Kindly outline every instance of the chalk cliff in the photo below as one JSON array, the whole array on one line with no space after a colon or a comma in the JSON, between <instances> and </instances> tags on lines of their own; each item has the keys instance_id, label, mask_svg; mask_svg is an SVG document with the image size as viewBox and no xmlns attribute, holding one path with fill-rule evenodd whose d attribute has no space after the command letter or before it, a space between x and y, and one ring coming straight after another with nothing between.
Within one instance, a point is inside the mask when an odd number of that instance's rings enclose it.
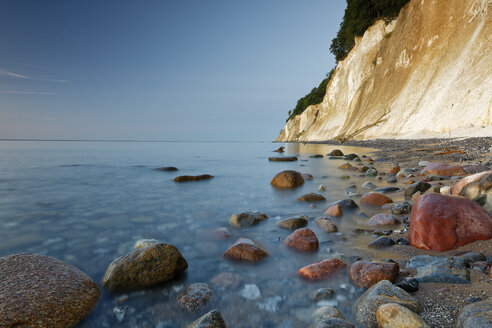
<instances>
[{"instance_id":1,"label":"chalk cliff","mask_svg":"<svg viewBox=\"0 0 492 328\"><path fill-rule=\"evenodd\" d=\"M492 0L411 0L401 11L397 19L388 24L380 20L370 27L361 38L356 39L355 46L344 60L339 62L334 74L327 86L326 94L321 104L309 106L305 111L287 122L276 141L316 141L332 139L359 139L411 135L415 137L432 133L449 133L455 130L473 127L491 132L492 115Z\"/></svg>"}]
</instances>

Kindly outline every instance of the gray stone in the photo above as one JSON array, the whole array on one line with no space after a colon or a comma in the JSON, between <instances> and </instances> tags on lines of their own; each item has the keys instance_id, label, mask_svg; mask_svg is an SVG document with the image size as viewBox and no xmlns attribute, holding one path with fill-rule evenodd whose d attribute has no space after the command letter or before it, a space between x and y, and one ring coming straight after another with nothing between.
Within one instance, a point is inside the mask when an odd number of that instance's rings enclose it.
<instances>
[{"instance_id":1,"label":"gray stone","mask_svg":"<svg viewBox=\"0 0 492 328\"><path fill-rule=\"evenodd\" d=\"M468 305L462 309L458 319L457 328L487 328L492 327L492 298L488 299L480 302L478 302Z\"/></svg>"},{"instance_id":2,"label":"gray stone","mask_svg":"<svg viewBox=\"0 0 492 328\"><path fill-rule=\"evenodd\" d=\"M312 328L354 328L354 326L349 322L343 319L339 318L328 318L309 327Z\"/></svg>"},{"instance_id":3,"label":"gray stone","mask_svg":"<svg viewBox=\"0 0 492 328\"><path fill-rule=\"evenodd\" d=\"M207 284L201 283L194 283L184 289L184 291L179 295L177 300L180 307L185 310L192 311L198 310L210 302L213 297L213 292Z\"/></svg>"},{"instance_id":4,"label":"gray stone","mask_svg":"<svg viewBox=\"0 0 492 328\"><path fill-rule=\"evenodd\" d=\"M382 188L378 188L374 190L377 192L379 192L384 194L388 193L397 192L401 189L397 187L384 187Z\"/></svg>"},{"instance_id":5,"label":"gray stone","mask_svg":"<svg viewBox=\"0 0 492 328\"><path fill-rule=\"evenodd\" d=\"M405 189L405 195L406 197L410 197L417 192L419 192L423 193L429 189L432 185L426 182L422 181L417 181L419 182L416 182Z\"/></svg>"},{"instance_id":6,"label":"gray stone","mask_svg":"<svg viewBox=\"0 0 492 328\"><path fill-rule=\"evenodd\" d=\"M392 239L388 237L383 236L378 238L369 244L368 247L373 248L378 248L376 249L390 247L394 245L395 243Z\"/></svg>"},{"instance_id":7,"label":"gray stone","mask_svg":"<svg viewBox=\"0 0 492 328\"><path fill-rule=\"evenodd\" d=\"M377 170L373 168L370 169L365 172L366 177L367 176L369 176L374 177L378 175L378 170Z\"/></svg>"},{"instance_id":8,"label":"gray stone","mask_svg":"<svg viewBox=\"0 0 492 328\"><path fill-rule=\"evenodd\" d=\"M377 186L373 183L369 181L366 181L362 186L362 188L367 189L375 189Z\"/></svg>"},{"instance_id":9,"label":"gray stone","mask_svg":"<svg viewBox=\"0 0 492 328\"><path fill-rule=\"evenodd\" d=\"M417 273L414 277L419 283L426 282L451 283L469 284L469 275L464 260L452 257L448 258L444 257L437 257L426 255L419 255L421 256L416 256L407 261L406 266L409 268L417 269Z\"/></svg>"},{"instance_id":10,"label":"gray stone","mask_svg":"<svg viewBox=\"0 0 492 328\"><path fill-rule=\"evenodd\" d=\"M257 224L262 221L267 219L268 217L267 215L262 213L256 212L245 212L241 213L238 213L234 214L230 217L229 221L231 225L237 228L241 228L251 226Z\"/></svg>"}]
</instances>

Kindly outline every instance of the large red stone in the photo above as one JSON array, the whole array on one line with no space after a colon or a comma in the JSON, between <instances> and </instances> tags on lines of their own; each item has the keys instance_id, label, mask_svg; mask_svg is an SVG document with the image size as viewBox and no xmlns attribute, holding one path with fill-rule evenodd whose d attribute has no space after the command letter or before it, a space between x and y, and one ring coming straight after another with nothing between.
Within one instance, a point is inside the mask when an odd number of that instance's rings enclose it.
<instances>
[{"instance_id":1,"label":"large red stone","mask_svg":"<svg viewBox=\"0 0 492 328\"><path fill-rule=\"evenodd\" d=\"M284 244L289 247L301 251L310 252L318 250L319 246L318 240L314 232L307 228L302 228L296 230L284 240Z\"/></svg>"},{"instance_id":2,"label":"large red stone","mask_svg":"<svg viewBox=\"0 0 492 328\"><path fill-rule=\"evenodd\" d=\"M385 280L391 281L393 283L397 276L399 271L399 267L397 263L391 262L382 262L361 260L354 263L350 266L349 272L349 276L352 282L357 286L364 288L368 288L376 284L380 281Z\"/></svg>"},{"instance_id":3,"label":"large red stone","mask_svg":"<svg viewBox=\"0 0 492 328\"><path fill-rule=\"evenodd\" d=\"M368 205L377 206L381 206L388 203L393 203L392 199L385 195L381 193L375 192L370 192L366 194L361 198L361 202L364 203Z\"/></svg>"},{"instance_id":4,"label":"large red stone","mask_svg":"<svg viewBox=\"0 0 492 328\"><path fill-rule=\"evenodd\" d=\"M301 277L305 279L312 280L320 280L327 279L346 267L346 264L337 258L331 259L326 259L301 268L298 272Z\"/></svg>"},{"instance_id":5,"label":"large red stone","mask_svg":"<svg viewBox=\"0 0 492 328\"><path fill-rule=\"evenodd\" d=\"M416 201L411 212L409 222L409 238L411 245L418 248L440 252L457 248L477 240L486 240L492 238L492 217L479 205L473 201L461 197L440 195L435 193L421 195Z\"/></svg>"},{"instance_id":6,"label":"large red stone","mask_svg":"<svg viewBox=\"0 0 492 328\"><path fill-rule=\"evenodd\" d=\"M463 167L459 165L449 164L441 162L433 162L429 164L423 169L422 173L428 175L452 176L455 176L466 175L466 173L463 168Z\"/></svg>"}]
</instances>

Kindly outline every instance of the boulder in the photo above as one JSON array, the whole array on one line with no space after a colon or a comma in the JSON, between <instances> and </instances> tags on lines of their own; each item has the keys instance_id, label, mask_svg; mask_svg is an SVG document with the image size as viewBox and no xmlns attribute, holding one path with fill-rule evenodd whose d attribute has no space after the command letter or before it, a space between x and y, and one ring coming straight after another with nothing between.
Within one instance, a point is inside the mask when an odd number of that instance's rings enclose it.
<instances>
[{"instance_id":1,"label":"boulder","mask_svg":"<svg viewBox=\"0 0 492 328\"><path fill-rule=\"evenodd\" d=\"M337 226L330 218L324 217L319 217L315 219L316 224L323 230L326 232L331 233L333 233L338 231L338 227Z\"/></svg>"},{"instance_id":2,"label":"boulder","mask_svg":"<svg viewBox=\"0 0 492 328\"><path fill-rule=\"evenodd\" d=\"M466 306L461 310L458 320L457 327L460 328L473 328L492 327L492 298L482 301L470 304Z\"/></svg>"},{"instance_id":3,"label":"boulder","mask_svg":"<svg viewBox=\"0 0 492 328\"><path fill-rule=\"evenodd\" d=\"M488 213L492 215L492 171L485 171L487 172L478 173L464 178L458 182L452 187L450 191L452 195L460 195L468 198L473 200L483 206Z\"/></svg>"},{"instance_id":4,"label":"boulder","mask_svg":"<svg viewBox=\"0 0 492 328\"><path fill-rule=\"evenodd\" d=\"M337 149L336 149L334 150L332 150L329 154L328 152L327 156L344 156L343 152L341 150Z\"/></svg>"},{"instance_id":5,"label":"boulder","mask_svg":"<svg viewBox=\"0 0 492 328\"><path fill-rule=\"evenodd\" d=\"M213 297L213 292L207 284L201 283L194 283L184 289L182 293L180 293L177 299L178 305L183 309L189 311L194 311L199 309L203 307L210 302Z\"/></svg>"},{"instance_id":6,"label":"boulder","mask_svg":"<svg viewBox=\"0 0 492 328\"><path fill-rule=\"evenodd\" d=\"M269 157L268 160L272 162L287 162L296 161L299 159L295 156L294 156L276 157L278 156L274 157Z\"/></svg>"},{"instance_id":7,"label":"boulder","mask_svg":"<svg viewBox=\"0 0 492 328\"><path fill-rule=\"evenodd\" d=\"M299 201L310 202L317 202L324 201L327 199L323 196L315 193L308 193L310 194L306 194L299 197L298 198Z\"/></svg>"},{"instance_id":8,"label":"boulder","mask_svg":"<svg viewBox=\"0 0 492 328\"><path fill-rule=\"evenodd\" d=\"M361 199L361 202L368 205L375 206L381 206L388 203L393 203L392 199L385 195L381 193L375 192L368 192L370 193L366 193Z\"/></svg>"},{"instance_id":9,"label":"boulder","mask_svg":"<svg viewBox=\"0 0 492 328\"><path fill-rule=\"evenodd\" d=\"M366 225L371 226L386 226L397 225L401 223L396 217L390 214L387 214L379 213L370 218L366 223Z\"/></svg>"},{"instance_id":10,"label":"boulder","mask_svg":"<svg viewBox=\"0 0 492 328\"><path fill-rule=\"evenodd\" d=\"M368 245L369 248L375 248L377 249L390 247L394 245L396 245L395 244L394 240L388 237L384 236L380 237L375 240Z\"/></svg>"},{"instance_id":11,"label":"boulder","mask_svg":"<svg viewBox=\"0 0 492 328\"><path fill-rule=\"evenodd\" d=\"M218 310L212 310L196 320L190 324L185 327L188 328L226 328L226 325L224 320L221 314Z\"/></svg>"},{"instance_id":12,"label":"boulder","mask_svg":"<svg viewBox=\"0 0 492 328\"><path fill-rule=\"evenodd\" d=\"M431 188L431 184L428 183L424 181L419 181L414 183L405 189L405 197L410 197L417 192L425 193L427 190Z\"/></svg>"},{"instance_id":13,"label":"boulder","mask_svg":"<svg viewBox=\"0 0 492 328\"><path fill-rule=\"evenodd\" d=\"M0 257L0 327L48 327L59 328L76 326L93 308L99 300L100 292L95 282L83 272L73 266L51 257L41 255L24 253Z\"/></svg>"},{"instance_id":14,"label":"boulder","mask_svg":"<svg viewBox=\"0 0 492 328\"><path fill-rule=\"evenodd\" d=\"M177 275L187 269L188 264L176 247L170 244L160 243L137 249L131 253L115 259L109 266L102 280L102 286L111 292L125 291L146 288L172 279Z\"/></svg>"},{"instance_id":15,"label":"boulder","mask_svg":"<svg viewBox=\"0 0 492 328\"><path fill-rule=\"evenodd\" d=\"M457 257L438 257L426 255L420 255L414 257L407 261L406 266L408 268L417 269L417 274L413 277L420 283L427 282L442 283L446 283L469 284L469 274L464 260Z\"/></svg>"},{"instance_id":16,"label":"boulder","mask_svg":"<svg viewBox=\"0 0 492 328\"><path fill-rule=\"evenodd\" d=\"M274 152L283 153L285 148L284 146L280 146L279 148L273 151Z\"/></svg>"},{"instance_id":17,"label":"boulder","mask_svg":"<svg viewBox=\"0 0 492 328\"><path fill-rule=\"evenodd\" d=\"M284 240L284 244L288 247L300 251L306 252L310 252L317 251L319 247L319 243L317 238L313 231L307 228L302 228L296 230Z\"/></svg>"},{"instance_id":18,"label":"boulder","mask_svg":"<svg viewBox=\"0 0 492 328\"><path fill-rule=\"evenodd\" d=\"M229 223L233 226L237 228L241 228L251 226L257 224L262 221L267 219L268 217L267 215L262 213L256 212L245 212L241 213L237 213L232 215L229 220Z\"/></svg>"},{"instance_id":19,"label":"boulder","mask_svg":"<svg viewBox=\"0 0 492 328\"><path fill-rule=\"evenodd\" d=\"M269 255L259 244L254 241L250 239L244 238L239 238L237 242L224 252L224 257L234 260L247 261L252 262L256 262L261 260Z\"/></svg>"},{"instance_id":20,"label":"boulder","mask_svg":"<svg viewBox=\"0 0 492 328\"><path fill-rule=\"evenodd\" d=\"M295 188L303 185L304 183L304 179L301 173L291 170L287 170L279 173L272 179L271 184L273 187L280 188Z\"/></svg>"},{"instance_id":21,"label":"boulder","mask_svg":"<svg viewBox=\"0 0 492 328\"><path fill-rule=\"evenodd\" d=\"M368 288L383 280L387 280L391 282L394 282L399 272L399 267L397 263L392 262L372 261L362 260L354 263L350 266L349 273L349 277L354 284L359 287L364 288Z\"/></svg>"},{"instance_id":22,"label":"boulder","mask_svg":"<svg viewBox=\"0 0 492 328\"><path fill-rule=\"evenodd\" d=\"M343 214L342 205L338 204L337 204L330 206L325 212L325 214L335 217L339 217L344 215Z\"/></svg>"},{"instance_id":23,"label":"boulder","mask_svg":"<svg viewBox=\"0 0 492 328\"><path fill-rule=\"evenodd\" d=\"M358 168L354 166L353 167L350 163L346 163L338 167L340 169L354 171L358 171Z\"/></svg>"},{"instance_id":24,"label":"boulder","mask_svg":"<svg viewBox=\"0 0 492 328\"><path fill-rule=\"evenodd\" d=\"M277 222L277 226L288 229L298 229L307 226L308 222L305 216L302 216L298 217L294 217L283 219Z\"/></svg>"},{"instance_id":25,"label":"boulder","mask_svg":"<svg viewBox=\"0 0 492 328\"><path fill-rule=\"evenodd\" d=\"M412 208L409 221L409 238L411 245L418 248L440 252L457 248L477 240L486 240L492 238L492 217L478 204L468 199L463 198L432 193L433 194L425 194L419 197Z\"/></svg>"},{"instance_id":26,"label":"boulder","mask_svg":"<svg viewBox=\"0 0 492 328\"><path fill-rule=\"evenodd\" d=\"M183 176L179 176L174 179L175 182L179 182L196 181L212 179L214 176L207 174L202 174L204 175L192 176L185 175Z\"/></svg>"},{"instance_id":27,"label":"boulder","mask_svg":"<svg viewBox=\"0 0 492 328\"><path fill-rule=\"evenodd\" d=\"M420 316L405 307L395 303L387 303L379 306L376 312L378 327L383 328L430 328L423 320Z\"/></svg>"},{"instance_id":28,"label":"boulder","mask_svg":"<svg viewBox=\"0 0 492 328\"><path fill-rule=\"evenodd\" d=\"M457 176L466 175L466 173L463 168L463 167L459 165L449 164L441 162L432 162L428 164L427 164L422 171L422 174L427 175L450 176Z\"/></svg>"},{"instance_id":29,"label":"boulder","mask_svg":"<svg viewBox=\"0 0 492 328\"><path fill-rule=\"evenodd\" d=\"M389 303L395 303L405 307L414 312L419 313L421 312L421 307L417 299L406 292L402 289L395 286L386 280L383 280L371 287L358 299L354 307L354 315L357 322L362 328L376 328L378 327L376 315L376 311L381 305Z\"/></svg>"},{"instance_id":30,"label":"boulder","mask_svg":"<svg viewBox=\"0 0 492 328\"><path fill-rule=\"evenodd\" d=\"M346 264L340 260L336 258L327 259L311 264L300 269L298 272L301 277L308 280L322 280L327 279L338 273L346 267Z\"/></svg>"}]
</instances>

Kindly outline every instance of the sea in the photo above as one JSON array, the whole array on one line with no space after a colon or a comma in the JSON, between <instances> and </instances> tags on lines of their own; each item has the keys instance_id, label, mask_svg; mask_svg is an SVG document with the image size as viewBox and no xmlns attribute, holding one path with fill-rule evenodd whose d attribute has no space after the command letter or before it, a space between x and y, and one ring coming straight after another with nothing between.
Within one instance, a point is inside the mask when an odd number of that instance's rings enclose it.
<instances>
[{"instance_id":1,"label":"sea","mask_svg":"<svg viewBox=\"0 0 492 328\"><path fill-rule=\"evenodd\" d=\"M229 327L277 327L286 328L307 327L318 319L315 312L321 306L335 306L348 320L353 321L353 305L363 290L352 285L346 274L320 282L305 281L296 273L300 268L320 260L337 257L348 263L358 256L364 258L387 258L399 255L367 248L368 243L376 238L362 223L368 219L359 213L363 212L369 217L378 211L374 209L361 207L335 220L339 233L326 233L315 224L314 218L324 215L329 203L348 198L358 201L363 193L362 182L371 181L384 188L385 182L338 169L346 161L330 159L326 154L337 147L345 153L373 156L374 149L318 144L255 142L159 142L7 141L0 141L0 256L26 252L47 255L64 261L82 270L98 284L102 291L102 297L92 312L80 323L79 327L145 327L160 328L183 327L212 309L219 309ZM102 289L100 282L108 266L114 259L131 252L136 241L141 239L153 239L175 245L190 265L185 273L166 283L144 290L112 294ZM283 241L292 231L276 226L279 220L304 214L309 221L308 226L319 237L320 249L313 253L299 253L286 248ZM223 257L223 252L242 236L260 242L270 255L262 261L252 264L231 261ZM188 312L178 307L176 299L186 286L198 282L209 284L214 293L212 300L201 310ZM284 170L293 170L313 175L303 186L292 190L278 190L269 185L275 174ZM231 214L255 210L268 215L268 219L253 227L237 229L228 225ZM177 175L213 174L214 179L182 183L173 182ZM316 191L326 197L326 202L313 204L297 201L298 196ZM237 281L226 287L211 283L218 274L234 272ZM315 301L313 295L320 288L334 289L333 298ZM269 156L299 156L296 162L269 162ZM218 238L212 231L224 227L230 230L231 238ZM165 172L154 169L174 165L179 171ZM376 168L390 167L391 163L380 162L374 157ZM286 146L283 155L272 151L280 146ZM320 185L327 186L325 191L318 191ZM317 154L324 156L320 158L310 157Z\"/></svg>"}]
</instances>

